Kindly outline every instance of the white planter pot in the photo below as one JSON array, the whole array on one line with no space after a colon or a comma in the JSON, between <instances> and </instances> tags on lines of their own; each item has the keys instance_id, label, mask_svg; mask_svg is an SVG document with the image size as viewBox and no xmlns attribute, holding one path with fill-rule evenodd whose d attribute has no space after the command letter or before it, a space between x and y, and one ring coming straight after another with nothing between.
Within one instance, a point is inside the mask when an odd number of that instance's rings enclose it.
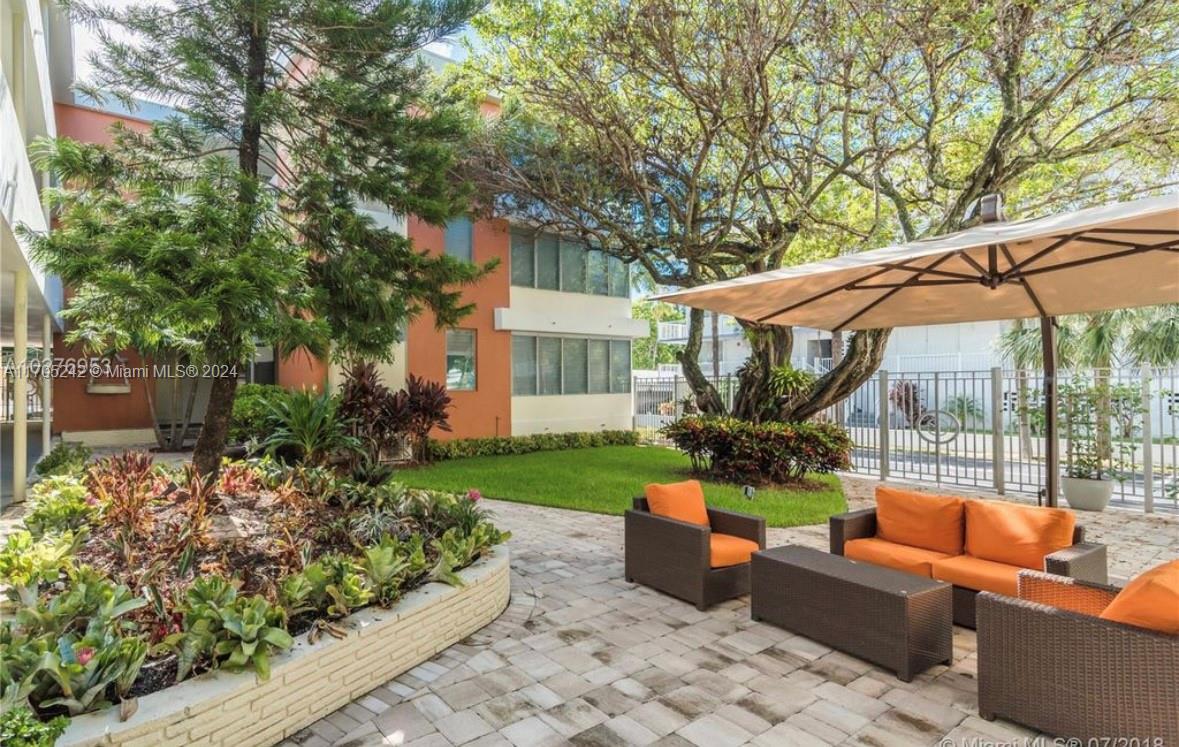
<instances>
[{"instance_id":1,"label":"white planter pot","mask_svg":"<svg viewBox=\"0 0 1179 747\"><path fill-rule=\"evenodd\" d=\"M1065 499L1070 507L1078 510L1095 511L1101 511L1105 509L1112 497L1112 479L1090 479L1062 476L1062 486Z\"/></svg>"}]
</instances>

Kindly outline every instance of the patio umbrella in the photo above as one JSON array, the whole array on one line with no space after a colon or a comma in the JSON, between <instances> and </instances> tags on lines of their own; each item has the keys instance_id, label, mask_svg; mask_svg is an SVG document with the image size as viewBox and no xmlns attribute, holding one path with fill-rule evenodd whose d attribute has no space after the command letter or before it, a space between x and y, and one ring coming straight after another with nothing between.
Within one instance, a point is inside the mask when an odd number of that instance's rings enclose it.
<instances>
[{"instance_id":1,"label":"patio umbrella","mask_svg":"<svg viewBox=\"0 0 1179 747\"><path fill-rule=\"evenodd\" d=\"M661 300L718 312L761 323L809 327L833 331L1039 317L1043 342L1048 505L1056 505L1059 461L1056 431L1056 370L1055 317L1062 315L1179 302L1179 193L1010 223L1000 220L997 198L983 198L983 224L947 235L728 280L659 296Z\"/></svg>"}]
</instances>

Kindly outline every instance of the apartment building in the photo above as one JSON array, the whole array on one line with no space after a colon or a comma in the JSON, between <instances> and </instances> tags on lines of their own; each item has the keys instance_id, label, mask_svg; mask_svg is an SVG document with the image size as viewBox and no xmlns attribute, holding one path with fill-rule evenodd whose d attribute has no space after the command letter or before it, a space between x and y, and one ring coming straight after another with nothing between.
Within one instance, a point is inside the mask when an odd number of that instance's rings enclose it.
<instances>
[{"instance_id":1,"label":"apartment building","mask_svg":"<svg viewBox=\"0 0 1179 747\"><path fill-rule=\"evenodd\" d=\"M1004 365L997 344L1009 322L977 322L972 323L920 326L894 329L890 336L881 367L892 372L921 372L983 370ZM735 373L749 357L749 346L742 329L734 318L722 314L714 321L712 313L706 313L699 362L705 374L723 376ZM832 365L836 342L830 332L806 328L795 328L792 366L820 374L828 371ZM687 342L687 322L661 322L658 327L658 338L661 343L681 345ZM674 373L679 365L672 365L663 373Z\"/></svg>"},{"instance_id":2,"label":"apartment building","mask_svg":"<svg viewBox=\"0 0 1179 747\"><path fill-rule=\"evenodd\" d=\"M631 318L628 270L624 264L578 242L502 220L457 219L440 228L411 217L397 216L378 204L360 208L381 225L409 236L419 248L477 263L499 260L490 275L462 292L475 311L452 329L438 329L429 312L412 321L381 371L387 385L399 389L410 374L444 383L452 396L451 431L438 437L470 437L631 427L630 343L648 333L646 323ZM5 85L0 90L0 213L4 218L0 234L0 337L6 352L22 360L33 346L60 359L82 360L85 352L65 344L59 314L64 302L60 281L42 274L15 233L18 224L45 231L49 218L38 192L50 183L46 174L35 174L28 160L28 145L35 136L67 136L86 142L108 143L115 122L142 131L171 111L148 102L132 111L77 98L70 88L74 75L70 20L49 2L4 0L0 20ZM29 466L50 446L50 434L96 446L149 444L155 440L148 391L156 392L156 418L167 422L172 380L153 378L150 366L147 375L110 379L83 376L33 380L10 376L3 393L3 474L19 501ZM243 380L298 389L336 388L344 377L340 368L300 350L285 352L261 345L251 365L241 372ZM209 381L182 380L181 387L196 387L196 423L204 409ZM130 349L120 355L129 370L148 364ZM445 48L441 54L427 53L427 61L439 69L449 63Z\"/></svg>"}]
</instances>

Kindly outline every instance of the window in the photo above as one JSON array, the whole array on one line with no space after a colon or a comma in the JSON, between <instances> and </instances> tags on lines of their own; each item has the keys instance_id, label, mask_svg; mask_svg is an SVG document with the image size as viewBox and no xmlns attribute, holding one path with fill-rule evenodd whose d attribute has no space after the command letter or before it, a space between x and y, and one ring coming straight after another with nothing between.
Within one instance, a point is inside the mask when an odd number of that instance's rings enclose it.
<instances>
[{"instance_id":1,"label":"window","mask_svg":"<svg viewBox=\"0 0 1179 747\"><path fill-rule=\"evenodd\" d=\"M626 340L610 340L610 393L629 393L631 386L631 342Z\"/></svg>"},{"instance_id":2,"label":"window","mask_svg":"<svg viewBox=\"0 0 1179 747\"><path fill-rule=\"evenodd\" d=\"M610 257L608 270L609 274L609 295L619 297L629 297L629 269L627 264L617 257Z\"/></svg>"},{"instance_id":3,"label":"window","mask_svg":"<svg viewBox=\"0 0 1179 747\"><path fill-rule=\"evenodd\" d=\"M512 351L513 395L535 395L537 391L537 375L536 338L531 336L512 336Z\"/></svg>"},{"instance_id":4,"label":"window","mask_svg":"<svg viewBox=\"0 0 1179 747\"><path fill-rule=\"evenodd\" d=\"M446 381L448 390L474 390L476 386L476 335L474 330L453 329L446 332Z\"/></svg>"},{"instance_id":5,"label":"window","mask_svg":"<svg viewBox=\"0 0 1179 747\"><path fill-rule=\"evenodd\" d=\"M560 263L561 291L583 293L587 292L586 251L582 245L573 241L564 240L560 241Z\"/></svg>"},{"instance_id":6,"label":"window","mask_svg":"<svg viewBox=\"0 0 1179 747\"><path fill-rule=\"evenodd\" d=\"M587 390L587 339L566 339L562 341L563 357L563 394L585 394Z\"/></svg>"},{"instance_id":7,"label":"window","mask_svg":"<svg viewBox=\"0 0 1179 747\"><path fill-rule=\"evenodd\" d=\"M557 395L562 393L562 342L560 338L550 337L539 337L537 357L539 363L538 368L539 384L538 393L542 395Z\"/></svg>"},{"instance_id":8,"label":"window","mask_svg":"<svg viewBox=\"0 0 1179 747\"><path fill-rule=\"evenodd\" d=\"M589 250L588 255L588 285L589 292L599 295L609 295L608 256L599 250Z\"/></svg>"},{"instance_id":9,"label":"window","mask_svg":"<svg viewBox=\"0 0 1179 747\"><path fill-rule=\"evenodd\" d=\"M609 341L602 339L590 339L588 343L588 390L590 394L609 393Z\"/></svg>"},{"instance_id":10,"label":"window","mask_svg":"<svg viewBox=\"0 0 1179 747\"><path fill-rule=\"evenodd\" d=\"M444 231L444 246L446 254L461 260L469 262L473 261L472 246L472 225L469 219L464 217L454 219L448 223Z\"/></svg>"},{"instance_id":11,"label":"window","mask_svg":"<svg viewBox=\"0 0 1179 747\"><path fill-rule=\"evenodd\" d=\"M557 237L550 234L542 234L536 240L536 281L535 288L555 290L560 288L559 277L559 243Z\"/></svg>"},{"instance_id":12,"label":"window","mask_svg":"<svg viewBox=\"0 0 1179 747\"><path fill-rule=\"evenodd\" d=\"M535 284L535 263L534 248L535 238L533 234L511 231L511 285L531 287Z\"/></svg>"}]
</instances>

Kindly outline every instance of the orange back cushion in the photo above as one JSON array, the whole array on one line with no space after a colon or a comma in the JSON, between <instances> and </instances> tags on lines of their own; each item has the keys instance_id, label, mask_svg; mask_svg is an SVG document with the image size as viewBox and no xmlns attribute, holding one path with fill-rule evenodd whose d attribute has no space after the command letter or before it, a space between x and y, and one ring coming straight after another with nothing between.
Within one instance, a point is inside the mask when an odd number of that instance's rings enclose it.
<instances>
[{"instance_id":1,"label":"orange back cushion","mask_svg":"<svg viewBox=\"0 0 1179 747\"><path fill-rule=\"evenodd\" d=\"M708 526L709 522L701 484L696 479L668 484L648 484L645 488L645 495L651 513L698 525Z\"/></svg>"},{"instance_id":2,"label":"orange back cushion","mask_svg":"<svg viewBox=\"0 0 1179 747\"><path fill-rule=\"evenodd\" d=\"M1044 556L1073 545L1075 518L1071 511L1065 509L1035 507L990 500L970 500L965 502L966 532L966 552L973 557L1044 571Z\"/></svg>"},{"instance_id":3,"label":"orange back cushion","mask_svg":"<svg viewBox=\"0 0 1179 747\"><path fill-rule=\"evenodd\" d=\"M891 542L953 555L961 554L963 549L964 519L962 498L927 494L879 485L876 489L876 504L877 537Z\"/></svg>"},{"instance_id":4,"label":"orange back cushion","mask_svg":"<svg viewBox=\"0 0 1179 747\"><path fill-rule=\"evenodd\" d=\"M1104 619L1179 636L1179 560L1174 560L1141 574L1124 587L1099 616Z\"/></svg>"}]
</instances>

